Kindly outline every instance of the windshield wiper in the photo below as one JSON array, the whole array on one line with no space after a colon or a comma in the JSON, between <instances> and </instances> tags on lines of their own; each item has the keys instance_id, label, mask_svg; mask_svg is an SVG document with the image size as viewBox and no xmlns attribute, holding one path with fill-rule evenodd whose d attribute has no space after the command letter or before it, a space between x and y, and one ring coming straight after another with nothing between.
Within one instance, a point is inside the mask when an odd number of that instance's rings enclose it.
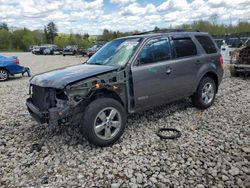
<instances>
[{"instance_id":1,"label":"windshield wiper","mask_svg":"<svg viewBox=\"0 0 250 188\"><path fill-rule=\"evenodd\" d=\"M86 64L93 65L103 65L103 63L96 62L94 63L90 63L86 62Z\"/></svg>"}]
</instances>

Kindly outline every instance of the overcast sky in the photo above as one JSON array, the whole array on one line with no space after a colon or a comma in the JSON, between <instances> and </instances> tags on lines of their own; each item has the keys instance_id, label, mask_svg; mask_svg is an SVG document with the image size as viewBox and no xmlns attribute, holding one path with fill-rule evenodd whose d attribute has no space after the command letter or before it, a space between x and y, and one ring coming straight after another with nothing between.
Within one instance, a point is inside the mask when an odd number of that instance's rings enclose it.
<instances>
[{"instance_id":1,"label":"overcast sky","mask_svg":"<svg viewBox=\"0 0 250 188\"><path fill-rule=\"evenodd\" d=\"M239 20L250 21L250 0L91 0L18 0L0 0L0 22L6 22L9 26L24 27L31 29L43 29L44 25L53 20L58 27L59 32L71 33L69 32L78 33L100 34L104 28L112 30L128 31L137 30L152 30L155 26L162 27L175 26L184 23L189 23L195 20L203 19L211 21L214 14L217 14L217 22L229 24L229 23L236 24Z\"/></svg>"}]
</instances>

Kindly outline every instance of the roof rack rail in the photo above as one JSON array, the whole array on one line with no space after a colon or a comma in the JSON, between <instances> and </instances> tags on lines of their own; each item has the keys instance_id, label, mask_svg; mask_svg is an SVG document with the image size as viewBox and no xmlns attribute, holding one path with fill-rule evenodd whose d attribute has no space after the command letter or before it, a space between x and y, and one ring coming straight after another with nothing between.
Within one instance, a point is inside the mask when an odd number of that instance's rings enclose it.
<instances>
[{"instance_id":1,"label":"roof rack rail","mask_svg":"<svg viewBox=\"0 0 250 188\"><path fill-rule=\"evenodd\" d=\"M147 34L160 33L164 33L179 32L201 32L201 31L197 29L198 30L186 29L162 29L158 30L154 30L137 33L132 34L135 35L140 35Z\"/></svg>"}]
</instances>

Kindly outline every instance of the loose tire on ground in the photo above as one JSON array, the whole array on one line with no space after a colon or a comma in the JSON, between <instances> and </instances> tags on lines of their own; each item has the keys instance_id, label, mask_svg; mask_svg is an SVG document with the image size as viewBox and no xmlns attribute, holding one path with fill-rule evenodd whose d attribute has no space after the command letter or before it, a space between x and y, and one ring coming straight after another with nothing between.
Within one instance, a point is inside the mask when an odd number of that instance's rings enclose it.
<instances>
[{"instance_id":1,"label":"loose tire on ground","mask_svg":"<svg viewBox=\"0 0 250 188\"><path fill-rule=\"evenodd\" d=\"M210 77L204 77L200 82L198 87L195 93L191 98L192 102L194 106L200 109L205 109L210 107L213 103L215 98L216 92L216 86L214 80Z\"/></svg>"},{"instance_id":2,"label":"loose tire on ground","mask_svg":"<svg viewBox=\"0 0 250 188\"><path fill-rule=\"evenodd\" d=\"M5 81L9 78L9 74L8 71L7 71L4 69L0 69L0 81Z\"/></svg>"},{"instance_id":3,"label":"loose tire on ground","mask_svg":"<svg viewBox=\"0 0 250 188\"><path fill-rule=\"evenodd\" d=\"M81 120L80 130L89 142L97 146L103 147L111 145L115 143L122 135L124 131L126 122L126 113L124 108L119 101L110 98L99 98L90 103L86 108L83 117L82 122Z\"/></svg>"}]
</instances>

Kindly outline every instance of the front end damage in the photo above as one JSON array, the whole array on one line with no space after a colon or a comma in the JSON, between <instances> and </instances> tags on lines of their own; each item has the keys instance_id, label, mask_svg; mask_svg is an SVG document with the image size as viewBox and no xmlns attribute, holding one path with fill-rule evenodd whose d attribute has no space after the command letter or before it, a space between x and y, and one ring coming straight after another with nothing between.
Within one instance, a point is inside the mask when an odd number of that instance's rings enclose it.
<instances>
[{"instance_id":1,"label":"front end damage","mask_svg":"<svg viewBox=\"0 0 250 188\"><path fill-rule=\"evenodd\" d=\"M31 83L30 88L30 96L27 100L26 103L28 110L33 118L39 123L42 124L46 123L53 127L59 124L78 124L80 121L85 108L93 99L93 98L98 96L107 91L116 93L121 99L125 101L126 91L126 73L123 69L122 71L114 71L96 76L72 83L68 84L64 89L51 88L38 86Z\"/></svg>"}]
</instances>

